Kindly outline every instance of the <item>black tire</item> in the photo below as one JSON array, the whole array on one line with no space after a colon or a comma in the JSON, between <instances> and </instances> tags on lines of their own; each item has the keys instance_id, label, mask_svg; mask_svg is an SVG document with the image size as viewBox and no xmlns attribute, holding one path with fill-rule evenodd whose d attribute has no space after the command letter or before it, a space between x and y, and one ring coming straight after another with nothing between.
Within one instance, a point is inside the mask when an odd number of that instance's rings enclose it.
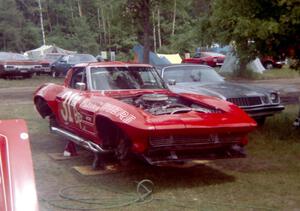
<instances>
[{"instance_id":1,"label":"black tire","mask_svg":"<svg viewBox=\"0 0 300 211\"><path fill-rule=\"evenodd\" d=\"M256 121L258 126L260 127L264 125L265 123L266 117L257 117L259 118L255 118L255 122Z\"/></svg>"},{"instance_id":2,"label":"black tire","mask_svg":"<svg viewBox=\"0 0 300 211\"><path fill-rule=\"evenodd\" d=\"M267 62L264 64L265 68L269 70L274 68L274 67L273 63L269 62Z\"/></svg>"},{"instance_id":3,"label":"black tire","mask_svg":"<svg viewBox=\"0 0 300 211\"><path fill-rule=\"evenodd\" d=\"M58 78L60 74L58 72L54 70L52 70L51 74L53 78Z\"/></svg>"}]
</instances>

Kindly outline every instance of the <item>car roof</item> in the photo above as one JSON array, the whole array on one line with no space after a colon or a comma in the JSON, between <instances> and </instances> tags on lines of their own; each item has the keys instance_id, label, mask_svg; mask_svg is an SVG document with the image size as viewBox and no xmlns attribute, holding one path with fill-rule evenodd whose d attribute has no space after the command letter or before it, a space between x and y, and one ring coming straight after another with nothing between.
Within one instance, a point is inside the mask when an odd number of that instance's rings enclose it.
<instances>
[{"instance_id":1,"label":"car roof","mask_svg":"<svg viewBox=\"0 0 300 211\"><path fill-rule=\"evenodd\" d=\"M120 67L152 67L151 65L147 64L132 63L128 63L124 62L115 61L113 62L98 62L82 63L78 64L73 67L117 67L115 66Z\"/></svg>"},{"instance_id":2,"label":"car roof","mask_svg":"<svg viewBox=\"0 0 300 211\"><path fill-rule=\"evenodd\" d=\"M183 63L179 64L170 64L158 65L154 67L160 70L161 70L168 67L179 67L184 66L182 67L193 66L200 67L204 68L213 69L213 68L207 65L198 64L188 63Z\"/></svg>"}]
</instances>

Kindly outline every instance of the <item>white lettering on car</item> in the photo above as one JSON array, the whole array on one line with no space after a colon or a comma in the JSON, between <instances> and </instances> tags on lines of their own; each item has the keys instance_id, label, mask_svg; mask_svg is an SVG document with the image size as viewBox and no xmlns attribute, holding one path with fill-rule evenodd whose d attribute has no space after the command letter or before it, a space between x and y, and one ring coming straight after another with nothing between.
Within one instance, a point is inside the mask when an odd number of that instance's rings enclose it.
<instances>
[{"instance_id":1,"label":"white lettering on car","mask_svg":"<svg viewBox=\"0 0 300 211\"><path fill-rule=\"evenodd\" d=\"M129 123L136 119L136 117L132 114L131 114L118 106L114 105L110 103L104 103L102 107L100 107L99 111L103 111L104 112L109 113L120 119L121 121L125 123Z\"/></svg>"},{"instance_id":2,"label":"white lettering on car","mask_svg":"<svg viewBox=\"0 0 300 211\"><path fill-rule=\"evenodd\" d=\"M79 107L84 110L94 113L98 112L99 111L105 112L111 114L116 117L120 119L123 122L128 124L129 123L136 119L136 117L132 114L118 106L114 105L110 103L105 103L101 101L93 102L92 102L87 99L85 99L80 105Z\"/></svg>"},{"instance_id":3,"label":"white lettering on car","mask_svg":"<svg viewBox=\"0 0 300 211\"><path fill-rule=\"evenodd\" d=\"M77 93L73 93L72 91L68 91L62 95L62 97L64 100L62 104L61 115L64 121L67 122L78 124L81 129L81 127L82 115L79 113L76 107L77 103L83 98Z\"/></svg>"}]
</instances>

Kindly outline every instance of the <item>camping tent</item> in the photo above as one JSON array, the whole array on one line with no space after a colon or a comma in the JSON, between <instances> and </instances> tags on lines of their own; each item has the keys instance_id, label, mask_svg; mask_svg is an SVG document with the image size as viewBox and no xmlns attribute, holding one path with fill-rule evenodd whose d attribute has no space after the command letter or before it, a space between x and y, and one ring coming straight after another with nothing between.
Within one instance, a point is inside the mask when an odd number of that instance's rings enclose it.
<instances>
[{"instance_id":1,"label":"camping tent","mask_svg":"<svg viewBox=\"0 0 300 211\"><path fill-rule=\"evenodd\" d=\"M220 72L229 73L231 73L235 71L239 68L239 60L236 56L236 54L232 48L231 50L227 52L226 57L222 66L220 69ZM248 62L247 68L248 68L253 71L259 73L263 73L265 70L260 60L260 59L257 58L249 63Z\"/></svg>"},{"instance_id":2,"label":"camping tent","mask_svg":"<svg viewBox=\"0 0 300 211\"><path fill-rule=\"evenodd\" d=\"M75 51L71 51L60 48L54 45L42 45L42 46L36 49L30 50L25 52L24 55L25 55L32 59L38 59L42 57L44 57L42 56L49 53L53 53L70 54L74 54L77 52Z\"/></svg>"}]
</instances>

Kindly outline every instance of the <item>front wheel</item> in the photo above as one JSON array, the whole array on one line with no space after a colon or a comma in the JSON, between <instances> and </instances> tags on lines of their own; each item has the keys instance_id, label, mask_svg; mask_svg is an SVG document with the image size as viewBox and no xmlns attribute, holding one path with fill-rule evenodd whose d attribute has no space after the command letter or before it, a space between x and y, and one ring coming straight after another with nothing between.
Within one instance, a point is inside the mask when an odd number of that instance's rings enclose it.
<instances>
[{"instance_id":1,"label":"front wheel","mask_svg":"<svg viewBox=\"0 0 300 211\"><path fill-rule=\"evenodd\" d=\"M257 117L259 118L255 118L256 123L257 121L258 126L260 126L260 127L264 125L266 118L267 117Z\"/></svg>"},{"instance_id":2,"label":"front wheel","mask_svg":"<svg viewBox=\"0 0 300 211\"><path fill-rule=\"evenodd\" d=\"M53 69L51 74L53 78L58 78L59 77L59 73L56 71L54 70Z\"/></svg>"}]
</instances>

